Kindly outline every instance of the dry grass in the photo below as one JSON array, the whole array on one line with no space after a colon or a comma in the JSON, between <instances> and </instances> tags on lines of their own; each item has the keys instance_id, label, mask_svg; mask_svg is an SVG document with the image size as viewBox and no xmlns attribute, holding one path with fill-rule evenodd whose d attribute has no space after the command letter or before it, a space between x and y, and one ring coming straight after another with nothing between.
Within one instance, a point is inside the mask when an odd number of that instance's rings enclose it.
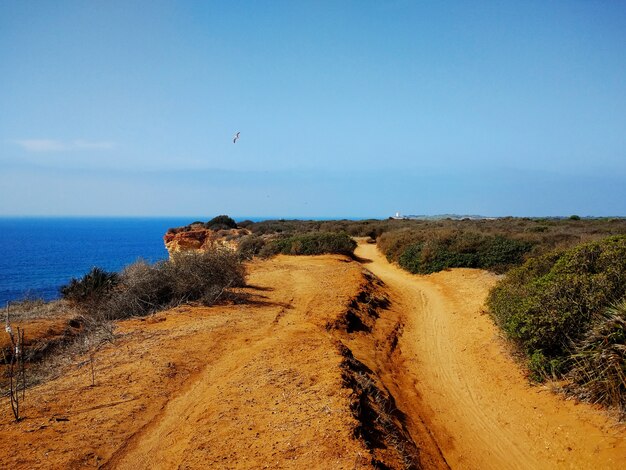
<instances>
[{"instance_id":1,"label":"dry grass","mask_svg":"<svg viewBox=\"0 0 626 470\"><path fill-rule=\"evenodd\" d=\"M576 352L571 356L572 368L566 377L573 383L565 389L583 400L617 409L623 418L626 414L626 300L606 311L576 348Z\"/></svg>"},{"instance_id":2,"label":"dry grass","mask_svg":"<svg viewBox=\"0 0 626 470\"><path fill-rule=\"evenodd\" d=\"M104 345L115 340L114 320L137 316L143 316L173 306L192 301L208 305L227 297L229 288L245 285L245 269L235 253L225 250L199 254L182 254L169 261L151 265L140 262L127 267L120 275L115 274L117 281L113 283L94 282L94 271L90 272L82 279L72 280L67 290L68 299L51 302L34 300L12 303L8 309L10 322L20 326L25 332L24 359L26 363L27 374L26 386L30 387L58 376L71 365L83 366L87 364L92 368L99 349ZM0 394L5 394L10 387L9 363L5 360L0 371ZM11 344L6 341L0 343L0 348L10 351ZM76 359L86 354L90 358L77 364ZM95 383L94 373L91 381Z\"/></svg>"},{"instance_id":3,"label":"dry grass","mask_svg":"<svg viewBox=\"0 0 626 470\"><path fill-rule=\"evenodd\" d=\"M10 321L15 322L21 322L38 319L50 319L68 315L74 313L74 310L67 301L59 300L47 302L41 299L28 299L23 301L10 302L5 309L5 318L7 309L8 309L10 317Z\"/></svg>"}]
</instances>

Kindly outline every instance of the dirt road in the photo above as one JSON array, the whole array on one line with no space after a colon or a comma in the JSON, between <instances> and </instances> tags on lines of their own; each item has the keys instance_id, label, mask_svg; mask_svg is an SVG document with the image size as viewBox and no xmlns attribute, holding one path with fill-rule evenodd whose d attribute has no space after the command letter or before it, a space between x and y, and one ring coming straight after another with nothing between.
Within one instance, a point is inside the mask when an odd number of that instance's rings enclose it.
<instances>
[{"instance_id":1,"label":"dirt road","mask_svg":"<svg viewBox=\"0 0 626 470\"><path fill-rule=\"evenodd\" d=\"M488 315L480 311L487 293L496 280L495 276L479 270L460 269L427 276L412 275L388 263L374 245L360 244L356 253L365 260L364 265L384 281L386 291L391 301L391 312L400 318L403 332L398 341L398 352L388 363L381 366L386 372L386 385L394 390L398 406L421 420L451 468L483 469L594 468L619 468L626 460L626 435L624 428L601 412L585 404L578 404L551 393L546 387L529 385L519 368L507 354L507 349Z\"/></svg>"}]
</instances>

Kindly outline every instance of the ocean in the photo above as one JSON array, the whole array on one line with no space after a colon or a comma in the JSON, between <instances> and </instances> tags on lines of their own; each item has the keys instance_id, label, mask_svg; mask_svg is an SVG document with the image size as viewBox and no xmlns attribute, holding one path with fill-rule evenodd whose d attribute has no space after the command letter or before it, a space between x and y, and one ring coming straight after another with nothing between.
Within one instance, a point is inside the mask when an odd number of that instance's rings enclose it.
<instances>
[{"instance_id":1,"label":"ocean","mask_svg":"<svg viewBox=\"0 0 626 470\"><path fill-rule=\"evenodd\" d=\"M59 298L59 288L73 277L80 277L95 266L111 271L117 271L129 264L141 259L152 262L168 258L162 238L168 228L185 225L197 219L183 218L0 218L0 246L2 250L0 257L0 309L6 302L25 298L51 300Z\"/></svg>"}]
</instances>

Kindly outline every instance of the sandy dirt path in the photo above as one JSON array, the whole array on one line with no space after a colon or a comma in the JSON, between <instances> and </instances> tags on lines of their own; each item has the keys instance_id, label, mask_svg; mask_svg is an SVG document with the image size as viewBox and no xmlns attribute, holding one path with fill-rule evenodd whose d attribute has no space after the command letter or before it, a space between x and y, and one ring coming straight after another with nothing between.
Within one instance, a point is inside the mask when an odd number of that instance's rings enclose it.
<instances>
[{"instance_id":1,"label":"sandy dirt path","mask_svg":"<svg viewBox=\"0 0 626 470\"><path fill-rule=\"evenodd\" d=\"M626 461L626 434L624 428L602 412L586 404L578 404L551 393L545 386L530 386L520 369L508 354L506 345L488 315L482 312L482 305L489 289L496 281L496 276L480 270L460 269L424 276L412 275L387 262L374 245L362 243L356 253L364 259L364 265L383 281L391 302L391 310L401 319L402 331L398 344L399 351L383 368L387 386L394 391L399 408L424 424L451 468L474 469L531 469L544 468L601 469L620 468Z\"/></svg>"}]
</instances>

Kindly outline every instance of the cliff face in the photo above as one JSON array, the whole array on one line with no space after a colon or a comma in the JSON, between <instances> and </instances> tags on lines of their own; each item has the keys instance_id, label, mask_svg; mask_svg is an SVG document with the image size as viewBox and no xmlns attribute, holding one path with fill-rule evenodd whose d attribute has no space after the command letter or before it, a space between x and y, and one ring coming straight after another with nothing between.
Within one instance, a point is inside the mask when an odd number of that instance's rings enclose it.
<instances>
[{"instance_id":1,"label":"cliff face","mask_svg":"<svg viewBox=\"0 0 626 470\"><path fill-rule=\"evenodd\" d=\"M174 253L192 250L197 250L206 251L220 247L225 247L234 250L236 250L242 238L251 233L249 230L241 228L221 230L212 230L204 228L197 228L195 227L189 230L174 232L169 232L164 235L164 240L165 246L171 256Z\"/></svg>"}]
</instances>

